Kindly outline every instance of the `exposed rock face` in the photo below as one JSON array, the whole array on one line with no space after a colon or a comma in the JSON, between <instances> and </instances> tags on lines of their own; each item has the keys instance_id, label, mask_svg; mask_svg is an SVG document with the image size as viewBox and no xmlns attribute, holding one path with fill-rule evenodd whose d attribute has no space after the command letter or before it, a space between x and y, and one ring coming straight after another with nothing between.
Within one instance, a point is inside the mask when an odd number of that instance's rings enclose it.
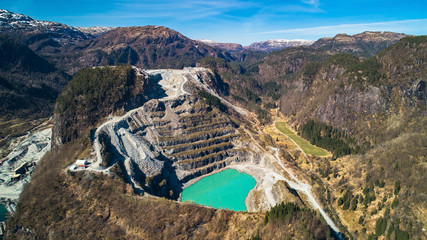
<instances>
[{"instance_id":1,"label":"exposed rock face","mask_svg":"<svg viewBox=\"0 0 427 240\"><path fill-rule=\"evenodd\" d=\"M157 195L162 195L174 198L178 197L180 185L192 178L209 172L215 169L223 167L230 163L232 157L237 154L232 140L238 136L236 127L225 114L217 109L212 109L195 96L189 95L176 89L177 94L170 92L164 87L166 95L162 98L163 94L156 89L156 83L150 83L146 91L152 93L159 92L160 96L151 95L152 99L120 121L104 127L102 131L109 136L109 140L115 151L124 161L124 165L134 182L144 190ZM168 86L174 83L164 83L158 80L158 75L153 75L152 81ZM162 74L168 78L173 81L174 77ZM164 180L161 187L157 185ZM171 98L167 96L176 96Z\"/></svg>"},{"instance_id":2,"label":"exposed rock face","mask_svg":"<svg viewBox=\"0 0 427 240\"><path fill-rule=\"evenodd\" d=\"M322 61L332 54L324 51L306 47L297 47L295 48L286 48L280 51L274 52L264 57L263 61L258 65L259 71L259 80L262 82L267 82L272 81L276 79L280 79L287 74L293 74L301 70L305 65L309 63Z\"/></svg>"},{"instance_id":3,"label":"exposed rock face","mask_svg":"<svg viewBox=\"0 0 427 240\"><path fill-rule=\"evenodd\" d=\"M9 155L0 162L0 197L10 199L17 200L23 189L25 183L29 182L31 178L31 174L34 170L37 164L45 154L45 153L49 151L51 147L51 128L50 128L28 134L23 141L18 144Z\"/></svg>"},{"instance_id":4,"label":"exposed rock face","mask_svg":"<svg viewBox=\"0 0 427 240\"><path fill-rule=\"evenodd\" d=\"M424 60L426 56L425 48L426 44L425 37L410 37L403 39L374 58L349 64L353 60L348 56L338 61L333 61L339 54L322 63L319 63L311 76L307 76L305 71L301 71L299 76L290 83L293 89L281 98L281 111L300 123L313 118L356 134L362 135L363 141L368 141L372 144L378 141L383 141L386 136L393 136L389 133L381 137L378 129L383 128L392 123L396 126L405 126L404 119L409 119L403 115L421 116L426 114L425 81L423 76L426 72L426 66ZM346 66L345 61L349 61Z\"/></svg>"},{"instance_id":5,"label":"exposed rock face","mask_svg":"<svg viewBox=\"0 0 427 240\"><path fill-rule=\"evenodd\" d=\"M277 175L271 162L275 161L273 156L252 142L242 140L242 130L230 119L228 114L209 106L196 93L202 89L216 95L216 90L205 85L209 80L208 70L201 68L178 70L148 70L149 77L145 92L150 99L140 107L130 111L124 116L114 118L100 126L95 133L95 151L99 157L97 165L107 169L118 162L125 169L128 180L137 192L145 192L174 199L178 199L183 187L191 183L194 179L226 167L238 168L240 163L251 163L254 167L239 169L244 171L249 170L257 172L257 166L262 162L262 169L269 174ZM277 188L278 178L264 181L261 175L255 175L256 179L259 183L247 201L247 205L250 211L265 210L286 198L291 198L287 189ZM269 186L277 185L265 191L262 186ZM229 106L227 111L235 111ZM229 105L226 101L222 100L224 105ZM183 88L183 83L190 86ZM97 140L102 147L98 148ZM273 197L265 197L268 193ZM114 156L112 161L110 156Z\"/></svg>"}]
</instances>

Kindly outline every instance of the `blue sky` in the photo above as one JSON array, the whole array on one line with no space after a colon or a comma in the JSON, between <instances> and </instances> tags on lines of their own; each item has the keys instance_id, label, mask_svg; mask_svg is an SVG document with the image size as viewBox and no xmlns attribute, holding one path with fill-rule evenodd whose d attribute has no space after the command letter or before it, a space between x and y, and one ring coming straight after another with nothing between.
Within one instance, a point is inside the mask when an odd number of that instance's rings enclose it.
<instances>
[{"instance_id":1,"label":"blue sky","mask_svg":"<svg viewBox=\"0 0 427 240\"><path fill-rule=\"evenodd\" d=\"M338 33L356 34L367 30L376 31L391 31L419 35L427 35L427 0L410 0L406 1L382 0L287 0L277 1L269 0L263 1L241 0L138 0L75 0L71 1L51 0L0 0L0 8L19 13L25 14L36 19L59 22L74 26L131 26L160 25L174 29L193 39L210 39L221 42L234 42L246 45L256 41L271 39L316 39L327 36L333 36Z\"/></svg>"}]
</instances>

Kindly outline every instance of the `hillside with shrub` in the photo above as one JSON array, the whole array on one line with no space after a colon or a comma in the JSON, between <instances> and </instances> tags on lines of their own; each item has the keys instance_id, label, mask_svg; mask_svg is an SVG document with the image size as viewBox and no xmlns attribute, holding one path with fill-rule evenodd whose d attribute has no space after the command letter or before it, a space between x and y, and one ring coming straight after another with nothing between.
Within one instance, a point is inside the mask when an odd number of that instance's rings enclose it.
<instances>
[{"instance_id":1,"label":"hillside with shrub","mask_svg":"<svg viewBox=\"0 0 427 240\"><path fill-rule=\"evenodd\" d=\"M57 146L83 136L88 127L94 127L101 117L113 114L117 111L124 111L136 104L140 104L144 101L143 90L145 82L145 77L137 72L137 70L127 65L112 67L90 68L81 69L70 81L59 96L56 105L54 118L55 122L53 130L53 145Z\"/></svg>"},{"instance_id":2,"label":"hillside with shrub","mask_svg":"<svg viewBox=\"0 0 427 240\"><path fill-rule=\"evenodd\" d=\"M424 163L427 150L423 144L427 131L426 126L427 104L425 81L426 65L425 65L427 42L425 36L404 38L383 51L377 56L363 60L359 60L350 55L335 55L316 65L305 65L294 82L295 89L282 96L280 105L282 113L296 125L300 126L301 135L315 144L331 150L340 149L338 156L353 154L348 156L328 160L316 173L329 188L329 195L325 195L336 208L343 223L355 237L372 238L387 236L392 239L398 239L402 236L407 239L423 235L421 230L426 223L426 219L421 217L427 210L423 197L427 192L427 188L421 187L426 180ZM420 210L407 209L407 205L416 206ZM363 152L356 151L358 145ZM335 145L339 148L329 148ZM359 218L358 222L352 221Z\"/></svg>"}]
</instances>

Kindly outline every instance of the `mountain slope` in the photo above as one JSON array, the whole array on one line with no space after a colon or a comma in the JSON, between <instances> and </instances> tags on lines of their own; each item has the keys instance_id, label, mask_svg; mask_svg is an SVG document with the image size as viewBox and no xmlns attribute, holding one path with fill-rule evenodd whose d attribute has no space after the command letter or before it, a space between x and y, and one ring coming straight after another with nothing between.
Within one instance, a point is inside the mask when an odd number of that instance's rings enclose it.
<instances>
[{"instance_id":1,"label":"mountain slope","mask_svg":"<svg viewBox=\"0 0 427 240\"><path fill-rule=\"evenodd\" d=\"M426 224L425 219L419 218L419 214L425 214L427 208L421 199L425 196L427 189L416 187L427 181L424 166L427 151L423 143L427 132L426 125L427 118L426 81L427 36L418 37L406 37L383 51L377 56L364 60L360 60L348 54L335 55L316 65L306 65L298 74L291 85L296 86L281 98L281 111L296 126L302 126L311 119L345 131L345 133L357 139L355 142L364 148L366 153L358 155L351 155L319 166L318 174L325 177L324 184L329 184L334 201L331 202L339 213L343 222L355 236L366 236L372 233L375 220L382 217L386 226L395 226L389 231L392 237L403 231L410 236L422 236L421 226ZM406 209L399 202L416 206L420 210ZM345 199L352 203L352 208L340 206ZM360 235L364 227L369 233ZM358 193L364 201L355 199ZM339 169L335 175L331 174L333 169ZM352 222L360 218L359 223Z\"/></svg>"},{"instance_id":2,"label":"mountain slope","mask_svg":"<svg viewBox=\"0 0 427 240\"><path fill-rule=\"evenodd\" d=\"M95 37L92 33L83 32L76 28L60 23L36 20L28 16L0 9L0 32L7 34L21 41L37 53L42 54L50 53L58 51L59 48Z\"/></svg>"},{"instance_id":3,"label":"mountain slope","mask_svg":"<svg viewBox=\"0 0 427 240\"><path fill-rule=\"evenodd\" d=\"M198 41L210 46L219 48L227 50L231 52L233 52L243 50L243 46L241 44L233 43L222 43L210 40L202 39L200 39L196 41Z\"/></svg>"},{"instance_id":4,"label":"mountain slope","mask_svg":"<svg viewBox=\"0 0 427 240\"><path fill-rule=\"evenodd\" d=\"M68 81L69 77L68 75L58 70L27 47L13 39L0 35L0 109L1 113L0 120L0 156L3 157L7 155L10 150L9 145L14 138L25 134L30 130L41 123L42 119L52 115L57 96Z\"/></svg>"},{"instance_id":5,"label":"mountain slope","mask_svg":"<svg viewBox=\"0 0 427 240\"><path fill-rule=\"evenodd\" d=\"M323 38L318 40L312 44L312 48L328 50L337 52L350 53L356 56L361 57L370 57L376 55L385 48L392 45L407 35L399 33L387 32L371 32L367 31L362 33L353 35L352 36L345 34L339 34L332 38Z\"/></svg>"},{"instance_id":6,"label":"mountain slope","mask_svg":"<svg viewBox=\"0 0 427 240\"><path fill-rule=\"evenodd\" d=\"M270 40L258 42L253 43L248 46L245 46L245 49L248 49L257 51L270 52L280 50L289 47L307 46L312 44L315 42L311 40L295 39L296 40L279 39L272 39L274 40Z\"/></svg>"},{"instance_id":7,"label":"mountain slope","mask_svg":"<svg viewBox=\"0 0 427 240\"><path fill-rule=\"evenodd\" d=\"M221 57L228 60L234 59L227 51L216 49L199 42L194 41L171 29L155 26L146 26L144 27L134 27L116 28L94 39L84 41L69 48L64 48L60 54L52 54L47 56L53 62L70 73L74 73L79 69L83 67L109 65L114 65L122 63L129 64L142 68L182 68L186 66L195 66L196 61L206 56L212 56Z\"/></svg>"},{"instance_id":8,"label":"mountain slope","mask_svg":"<svg viewBox=\"0 0 427 240\"><path fill-rule=\"evenodd\" d=\"M40 57L30 49L16 40L0 35L0 98L1 102L0 109L2 113L1 121L4 122L15 119L22 119L17 122L28 121L48 116L52 113L56 98L59 93L68 81L69 76L58 70L52 65ZM15 132L8 124L2 126L1 136L3 145L3 138L10 133ZM25 125L31 126L31 124L27 123Z\"/></svg>"}]
</instances>

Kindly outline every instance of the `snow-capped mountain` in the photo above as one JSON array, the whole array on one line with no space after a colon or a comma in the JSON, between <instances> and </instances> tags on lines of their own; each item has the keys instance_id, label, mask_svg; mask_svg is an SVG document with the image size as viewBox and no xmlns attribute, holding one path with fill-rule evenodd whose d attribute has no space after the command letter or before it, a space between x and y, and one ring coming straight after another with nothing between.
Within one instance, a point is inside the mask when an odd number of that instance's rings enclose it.
<instances>
[{"instance_id":1,"label":"snow-capped mountain","mask_svg":"<svg viewBox=\"0 0 427 240\"><path fill-rule=\"evenodd\" d=\"M40 46L31 46L33 44L43 42L42 47L43 49L46 45L53 46L65 45L78 42L96 37L112 29L108 27L96 27L82 28L69 26L65 24L54 22L37 20L25 15L11 12L0 8L0 32L7 32L12 34L24 41L29 43L31 48L37 51Z\"/></svg>"},{"instance_id":2,"label":"snow-capped mountain","mask_svg":"<svg viewBox=\"0 0 427 240\"><path fill-rule=\"evenodd\" d=\"M282 49L288 47L305 46L310 45L314 43L315 42L311 40L297 39L292 40L282 39L273 39L275 40L270 40L258 42L253 43L248 46L245 46L246 50L247 49L262 51L269 52Z\"/></svg>"},{"instance_id":3,"label":"snow-capped mountain","mask_svg":"<svg viewBox=\"0 0 427 240\"><path fill-rule=\"evenodd\" d=\"M9 11L0 9L0 32L34 32L51 34L55 35L55 40L61 43L61 44L68 43L71 41L82 40L90 38L89 34L86 34L74 27L59 23L47 21L42 21L36 20L28 16L21 14L14 13Z\"/></svg>"},{"instance_id":4,"label":"snow-capped mountain","mask_svg":"<svg viewBox=\"0 0 427 240\"><path fill-rule=\"evenodd\" d=\"M104 27L95 26L91 27L77 27L75 28L86 34L89 34L95 36L99 36L111 30L115 29L115 27Z\"/></svg>"}]
</instances>

